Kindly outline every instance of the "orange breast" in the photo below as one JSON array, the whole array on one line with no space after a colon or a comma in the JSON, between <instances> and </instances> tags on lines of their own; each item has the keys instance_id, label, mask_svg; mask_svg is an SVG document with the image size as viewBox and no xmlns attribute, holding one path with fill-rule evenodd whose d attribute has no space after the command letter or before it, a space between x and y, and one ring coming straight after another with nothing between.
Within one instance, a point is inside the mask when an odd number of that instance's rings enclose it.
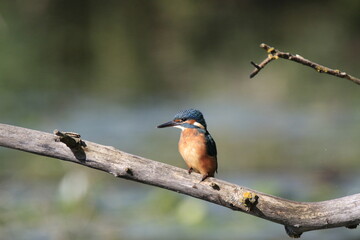
<instances>
[{"instance_id":1,"label":"orange breast","mask_svg":"<svg viewBox=\"0 0 360 240\"><path fill-rule=\"evenodd\" d=\"M181 136L179 142L179 151L189 168L193 168L195 171L200 173L204 175L214 176L214 174L217 169L217 161L216 156L209 156L207 152L207 148L205 140L205 135L194 128L187 128L182 131Z\"/></svg>"}]
</instances>

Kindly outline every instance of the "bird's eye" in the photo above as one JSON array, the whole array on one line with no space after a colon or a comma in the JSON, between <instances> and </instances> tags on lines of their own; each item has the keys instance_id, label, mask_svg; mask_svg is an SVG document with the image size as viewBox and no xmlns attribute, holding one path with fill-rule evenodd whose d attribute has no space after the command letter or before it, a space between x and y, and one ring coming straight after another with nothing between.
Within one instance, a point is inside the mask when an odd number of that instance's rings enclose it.
<instances>
[{"instance_id":1,"label":"bird's eye","mask_svg":"<svg viewBox=\"0 0 360 240\"><path fill-rule=\"evenodd\" d=\"M182 120L183 122L186 121L186 118L181 118L181 122Z\"/></svg>"}]
</instances>

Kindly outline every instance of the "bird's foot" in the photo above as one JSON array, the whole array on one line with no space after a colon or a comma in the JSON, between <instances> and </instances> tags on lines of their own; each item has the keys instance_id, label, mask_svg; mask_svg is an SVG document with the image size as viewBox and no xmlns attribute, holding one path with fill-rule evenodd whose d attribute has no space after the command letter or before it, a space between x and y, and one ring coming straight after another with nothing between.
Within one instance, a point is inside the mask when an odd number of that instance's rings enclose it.
<instances>
[{"instance_id":1,"label":"bird's foot","mask_svg":"<svg viewBox=\"0 0 360 240\"><path fill-rule=\"evenodd\" d=\"M202 176L202 178L199 183L203 182L205 179L209 177L209 176L210 175L206 174Z\"/></svg>"},{"instance_id":2,"label":"bird's foot","mask_svg":"<svg viewBox=\"0 0 360 240\"><path fill-rule=\"evenodd\" d=\"M193 168L189 168L188 170L188 174L191 174L193 170Z\"/></svg>"}]
</instances>

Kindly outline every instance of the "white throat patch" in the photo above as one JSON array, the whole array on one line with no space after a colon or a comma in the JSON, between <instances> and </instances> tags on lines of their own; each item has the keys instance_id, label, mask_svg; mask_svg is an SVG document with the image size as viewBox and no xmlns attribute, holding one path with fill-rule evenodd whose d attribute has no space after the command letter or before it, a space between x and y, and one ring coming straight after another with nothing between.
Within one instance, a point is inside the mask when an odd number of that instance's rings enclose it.
<instances>
[{"instance_id":1,"label":"white throat patch","mask_svg":"<svg viewBox=\"0 0 360 240\"><path fill-rule=\"evenodd\" d=\"M205 128L203 125L195 121L193 124L194 125L203 129Z\"/></svg>"},{"instance_id":2,"label":"white throat patch","mask_svg":"<svg viewBox=\"0 0 360 240\"><path fill-rule=\"evenodd\" d=\"M176 125L173 127L178 128L182 130L184 130L186 128L180 125Z\"/></svg>"}]
</instances>

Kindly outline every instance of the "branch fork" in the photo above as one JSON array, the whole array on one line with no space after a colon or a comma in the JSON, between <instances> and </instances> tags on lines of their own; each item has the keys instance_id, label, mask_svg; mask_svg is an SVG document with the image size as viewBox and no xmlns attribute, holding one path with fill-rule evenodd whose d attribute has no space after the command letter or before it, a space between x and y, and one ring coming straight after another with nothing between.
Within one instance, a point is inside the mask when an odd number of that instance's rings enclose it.
<instances>
[{"instance_id":1,"label":"branch fork","mask_svg":"<svg viewBox=\"0 0 360 240\"><path fill-rule=\"evenodd\" d=\"M255 68L250 75L250 79L254 77L269 63L274 60L281 58L299 63L312 68L320 73L324 73L349 80L355 83L360 85L360 79L350 75L345 72L341 71L337 69L332 69L311 61L297 54L294 55L290 53L283 52L268 45L263 43L259 46L268 52L268 56L259 64L257 64L252 61L250 62Z\"/></svg>"}]
</instances>

